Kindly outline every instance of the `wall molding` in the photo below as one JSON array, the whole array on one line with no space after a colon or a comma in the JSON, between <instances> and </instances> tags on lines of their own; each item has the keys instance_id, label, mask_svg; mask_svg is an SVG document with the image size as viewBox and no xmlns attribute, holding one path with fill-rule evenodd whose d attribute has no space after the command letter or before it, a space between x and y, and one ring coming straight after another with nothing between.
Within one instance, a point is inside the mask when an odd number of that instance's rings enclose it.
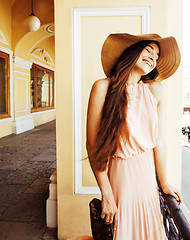
<instances>
[{"instance_id":1,"label":"wall molding","mask_svg":"<svg viewBox=\"0 0 190 240\"><path fill-rule=\"evenodd\" d=\"M50 55L47 51L41 48L34 48L31 53L31 57L32 56L44 62L44 64L48 64L52 66L53 67L54 67L54 63L53 60ZM39 52L40 56L39 56L35 53Z\"/></svg>"},{"instance_id":2,"label":"wall molding","mask_svg":"<svg viewBox=\"0 0 190 240\"><path fill-rule=\"evenodd\" d=\"M29 70L30 70L31 66L32 66L32 62L24 59L17 56L14 56L13 59L14 66L22 68Z\"/></svg>"},{"instance_id":3,"label":"wall molding","mask_svg":"<svg viewBox=\"0 0 190 240\"><path fill-rule=\"evenodd\" d=\"M28 79L26 78L18 77L17 76L15 80L18 81L16 80L22 80L26 82L26 109L18 110L15 111L16 113L27 112L29 111L29 105L28 100L29 102L28 96L29 98L28 90L29 92L28 83ZM15 99L17 99L17 82L15 84Z\"/></svg>"},{"instance_id":4,"label":"wall molding","mask_svg":"<svg viewBox=\"0 0 190 240\"><path fill-rule=\"evenodd\" d=\"M14 73L18 73L23 75L30 76L30 73L26 73L21 71L15 70L14 69Z\"/></svg>"},{"instance_id":5,"label":"wall molding","mask_svg":"<svg viewBox=\"0 0 190 240\"><path fill-rule=\"evenodd\" d=\"M0 42L5 43L3 44L9 45L9 44L2 31L0 29Z\"/></svg>"},{"instance_id":6,"label":"wall molding","mask_svg":"<svg viewBox=\"0 0 190 240\"><path fill-rule=\"evenodd\" d=\"M72 11L72 47L73 51L72 56L73 61L72 64L72 72L73 80L72 78L73 86L73 130L74 128L73 135L73 163L74 167L73 172L74 181L73 182L74 194L87 195L101 194L98 187L86 187L82 186L82 148L81 144L82 140L82 132L81 125L82 127L81 98L81 18L85 16L141 16L142 20L142 34L146 34L150 32L150 7L115 7L113 8L73 8Z\"/></svg>"},{"instance_id":7,"label":"wall molding","mask_svg":"<svg viewBox=\"0 0 190 240\"><path fill-rule=\"evenodd\" d=\"M55 68L45 64L34 59L31 59L31 62L43 67L53 71L55 72Z\"/></svg>"},{"instance_id":8,"label":"wall molding","mask_svg":"<svg viewBox=\"0 0 190 240\"><path fill-rule=\"evenodd\" d=\"M0 46L0 51L4 52L12 56L13 56L13 51L9 49L2 46Z\"/></svg>"},{"instance_id":9,"label":"wall molding","mask_svg":"<svg viewBox=\"0 0 190 240\"><path fill-rule=\"evenodd\" d=\"M52 110L47 110L36 112L31 113L31 115L36 115L45 114L51 112L56 112L56 110L54 109L50 109Z\"/></svg>"}]
</instances>

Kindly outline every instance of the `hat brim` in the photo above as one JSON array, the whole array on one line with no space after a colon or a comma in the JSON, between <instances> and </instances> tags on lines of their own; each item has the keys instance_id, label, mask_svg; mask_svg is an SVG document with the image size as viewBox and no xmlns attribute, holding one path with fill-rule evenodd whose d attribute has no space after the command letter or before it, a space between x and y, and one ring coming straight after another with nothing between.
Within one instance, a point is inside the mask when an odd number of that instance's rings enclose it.
<instances>
[{"instance_id":1,"label":"hat brim","mask_svg":"<svg viewBox=\"0 0 190 240\"><path fill-rule=\"evenodd\" d=\"M175 38L173 37L162 38L157 34L132 35L125 33L117 33L115 34L110 34L105 41L102 48L101 56L102 66L105 73L107 77L111 77L111 72L118 59L125 49L137 42L144 40L149 40L158 41L160 48L160 55L157 64L156 68L157 68L159 74L155 80L157 81L161 81L169 77L174 74L178 67L180 63L181 59L181 55Z\"/></svg>"}]
</instances>

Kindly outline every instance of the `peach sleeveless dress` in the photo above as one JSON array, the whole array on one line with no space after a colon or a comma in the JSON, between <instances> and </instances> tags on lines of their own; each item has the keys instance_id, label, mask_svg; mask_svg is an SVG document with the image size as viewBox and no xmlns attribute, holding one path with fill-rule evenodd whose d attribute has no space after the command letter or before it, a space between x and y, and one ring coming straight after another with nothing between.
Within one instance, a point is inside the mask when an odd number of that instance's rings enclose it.
<instances>
[{"instance_id":1,"label":"peach sleeveless dress","mask_svg":"<svg viewBox=\"0 0 190 240\"><path fill-rule=\"evenodd\" d=\"M127 84L126 87L127 102L126 107L126 123L123 130L123 134L120 138L119 147L114 156L110 159L108 169L108 175L118 209L118 226L114 234L114 240L162 240L167 239L166 237L161 215L158 189L156 180L153 149L156 145L156 140L158 127L157 110L157 102L146 84L141 81L137 84ZM82 236L72 240L92 240L92 237Z\"/></svg>"}]
</instances>

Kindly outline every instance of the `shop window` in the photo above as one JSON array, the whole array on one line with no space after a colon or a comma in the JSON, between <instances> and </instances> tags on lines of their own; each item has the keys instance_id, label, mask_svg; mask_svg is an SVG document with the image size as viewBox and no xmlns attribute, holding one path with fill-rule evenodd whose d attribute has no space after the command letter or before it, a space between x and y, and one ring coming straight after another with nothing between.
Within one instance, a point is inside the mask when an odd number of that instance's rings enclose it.
<instances>
[{"instance_id":1,"label":"shop window","mask_svg":"<svg viewBox=\"0 0 190 240\"><path fill-rule=\"evenodd\" d=\"M5 53L0 51L0 118L5 118L10 117L10 102L9 98L10 88L9 69L9 55Z\"/></svg>"},{"instance_id":2,"label":"shop window","mask_svg":"<svg viewBox=\"0 0 190 240\"><path fill-rule=\"evenodd\" d=\"M31 69L31 110L32 112L45 110L54 108L54 72L48 69L42 67L35 64L34 63Z\"/></svg>"}]
</instances>

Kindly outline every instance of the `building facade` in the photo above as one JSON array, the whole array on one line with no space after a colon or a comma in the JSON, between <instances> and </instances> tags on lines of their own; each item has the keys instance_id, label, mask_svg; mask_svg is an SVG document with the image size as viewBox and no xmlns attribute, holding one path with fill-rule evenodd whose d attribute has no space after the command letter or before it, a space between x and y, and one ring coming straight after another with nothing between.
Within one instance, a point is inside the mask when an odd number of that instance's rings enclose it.
<instances>
[{"instance_id":1,"label":"building facade","mask_svg":"<svg viewBox=\"0 0 190 240\"><path fill-rule=\"evenodd\" d=\"M55 119L55 109L56 105L55 98L55 83L56 85L54 70L55 72L55 54L54 31L54 4L53 0L43 1L34 1L34 11L41 21L41 25L40 29L34 32L29 32L25 26L24 22L25 20L31 12L31 1L19 0L3 0L1 2L0 13L1 17L0 32L0 137L3 137L13 133L19 134L20 133L31 129L38 125L49 121Z\"/></svg>"}]
</instances>

